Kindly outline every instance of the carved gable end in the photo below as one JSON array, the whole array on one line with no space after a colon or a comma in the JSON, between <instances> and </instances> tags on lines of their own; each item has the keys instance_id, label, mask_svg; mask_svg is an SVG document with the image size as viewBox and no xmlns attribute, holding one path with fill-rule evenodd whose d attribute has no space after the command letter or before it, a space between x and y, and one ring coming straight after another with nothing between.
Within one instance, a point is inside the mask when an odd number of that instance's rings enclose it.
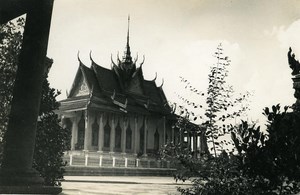
<instances>
[{"instance_id":1,"label":"carved gable end","mask_svg":"<svg viewBox=\"0 0 300 195\"><path fill-rule=\"evenodd\" d=\"M87 84L84 78L85 77L81 77L76 88L75 87L74 96L78 96L87 95L89 94L89 89Z\"/></svg>"}]
</instances>

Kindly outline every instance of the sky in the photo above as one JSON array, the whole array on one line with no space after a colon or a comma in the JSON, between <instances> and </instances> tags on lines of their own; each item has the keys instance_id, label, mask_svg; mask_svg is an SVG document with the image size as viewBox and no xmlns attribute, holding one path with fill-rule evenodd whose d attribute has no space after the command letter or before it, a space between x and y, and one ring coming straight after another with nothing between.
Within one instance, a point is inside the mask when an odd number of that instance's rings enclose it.
<instances>
[{"instance_id":1,"label":"sky","mask_svg":"<svg viewBox=\"0 0 300 195\"><path fill-rule=\"evenodd\" d=\"M142 56L145 55L145 62L143 66L144 79L152 80L157 72L156 83L159 87L164 79L163 88L169 102L180 102L177 95L194 96L189 92L184 90L184 86L180 81L179 76L184 77L198 89L205 92L208 85L208 75L210 68L215 61L213 54L220 42L223 46L225 55L229 56L231 63L229 69L228 84L232 85L237 93L253 92L250 102L250 110L247 118L252 121L264 122L265 118L262 114L263 107L269 107L275 104L292 105L295 101L293 94L291 70L288 65L287 56L288 48L291 46L295 54L300 57L300 1L296 0L230 0L219 1L215 0L55 0L54 4L47 56L55 60L49 75L50 86L61 90L60 100L66 98L66 91L70 89L79 65L77 58L78 50L80 58L87 67L91 65L89 54L91 50L93 60L98 64L107 68L111 67L110 55L116 60L118 51L122 55L125 49L127 29L127 18L130 14L130 45L133 58L138 54L139 58L138 62L142 62Z\"/></svg>"}]
</instances>

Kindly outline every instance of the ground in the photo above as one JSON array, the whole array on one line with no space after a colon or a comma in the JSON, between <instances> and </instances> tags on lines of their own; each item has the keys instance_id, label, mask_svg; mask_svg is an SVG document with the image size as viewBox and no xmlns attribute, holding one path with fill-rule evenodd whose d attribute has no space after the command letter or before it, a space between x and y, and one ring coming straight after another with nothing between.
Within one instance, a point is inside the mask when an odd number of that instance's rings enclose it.
<instances>
[{"instance_id":1,"label":"ground","mask_svg":"<svg viewBox=\"0 0 300 195\"><path fill-rule=\"evenodd\" d=\"M190 185L190 183L177 182L171 177L157 177L135 176L73 176L66 176L65 179L66 181L62 182L63 191L60 195L90 195L94 194L117 195L126 195L130 194L139 195L167 195L169 194L176 195L180 194L176 189L178 185L182 187Z\"/></svg>"}]
</instances>

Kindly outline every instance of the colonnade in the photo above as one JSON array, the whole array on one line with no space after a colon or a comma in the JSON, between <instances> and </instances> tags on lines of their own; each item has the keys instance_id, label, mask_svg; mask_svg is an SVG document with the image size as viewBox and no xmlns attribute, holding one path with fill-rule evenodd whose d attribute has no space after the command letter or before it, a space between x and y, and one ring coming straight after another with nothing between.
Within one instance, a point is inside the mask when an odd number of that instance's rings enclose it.
<instances>
[{"instance_id":1,"label":"colonnade","mask_svg":"<svg viewBox=\"0 0 300 195\"><path fill-rule=\"evenodd\" d=\"M153 131L149 126L149 116L131 115L122 115L113 113L93 112L85 110L80 112L74 113L69 116L64 116L62 121L64 126L70 128L72 131L71 146L71 150L78 150L104 152L114 153L119 152L124 154L129 153L136 155L139 153L147 157L147 149L152 149L156 147L149 147L149 139L148 135L150 130L153 135ZM157 141L161 145L165 144L166 140L166 118L163 117L157 120L160 125L159 130L160 135ZM174 130L172 130L170 139L174 139ZM154 146L152 142L150 146ZM153 129L153 124L150 125Z\"/></svg>"},{"instance_id":2,"label":"colonnade","mask_svg":"<svg viewBox=\"0 0 300 195\"><path fill-rule=\"evenodd\" d=\"M189 132L185 132L181 135L181 141L185 142L186 143L188 148L192 151L195 152L194 154L206 152L207 148L207 146L204 133L202 131L201 133L193 132L187 133Z\"/></svg>"}]
</instances>

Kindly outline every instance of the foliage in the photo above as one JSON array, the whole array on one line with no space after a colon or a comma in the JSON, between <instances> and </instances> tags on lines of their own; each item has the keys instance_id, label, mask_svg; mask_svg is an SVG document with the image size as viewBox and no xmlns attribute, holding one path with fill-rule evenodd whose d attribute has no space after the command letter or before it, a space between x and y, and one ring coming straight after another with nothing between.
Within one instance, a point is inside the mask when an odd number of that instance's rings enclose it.
<instances>
[{"instance_id":1,"label":"foliage","mask_svg":"<svg viewBox=\"0 0 300 195\"><path fill-rule=\"evenodd\" d=\"M0 79L1 77L0 84L0 111L1 109L0 116L0 154L2 154L3 146L3 138L5 130L7 126L8 120L8 116L10 109L10 103L12 99L12 91L14 83L15 77L15 73L17 68L16 64L19 62L17 57L20 51L22 40L22 34L24 23L24 19L20 18L15 21L0 25Z\"/></svg>"},{"instance_id":2,"label":"foliage","mask_svg":"<svg viewBox=\"0 0 300 195\"><path fill-rule=\"evenodd\" d=\"M280 104L272 107L271 112L269 108L264 108L264 115L268 118L267 131L266 135L261 132L259 128L249 127L247 123L243 122L239 129L232 133L232 138L238 151L238 157L241 163L241 170L250 178L263 178L265 188L259 189L263 192L273 194L294 194L300 191L299 185L300 179L300 161L299 157L300 153L300 115L296 112L287 112L288 107L285 107L283 112L280 111Z\"/></svg>"},{"instance_id":3,"label":"foliage","mask_svg":"<svg viewBox=\"0 0 300 195\"><path fill-rule=\"evenodd\" d=\"M272 106L272 110L265 108L264 113L268 119L267 130L270 138L266 141L265 154L266 160L265 160L267 168L264 173L266 178L267 178L271 181L272 185L277 187L281 191L291 191L291 193L299 192L299 185L296 185L296 182L300 182L300 116L300 112L287 112L288 108L289 107L285 107L283 112L280 111L280 105L275 105L277 106ZM292 185L295 188L291 188Z\"/></svg>"},{"instance_id":4,"label":"foliage","mask_svg":"<svg viewBox=\"0 0 300 195\"><path fill-rule=\"evenodd\" d=\"M260 194L261 190L257 188L257 180L251 180L239 170L240 165L240 161L237 157L233 155L229 155L224 151L217 157L210 156L206 159L200 160L198 166L198 176L192 179L192 187L188 188L179 188L179 191L183 194L207 194L211 195L218 194L234 194L238 195L249 194Z\"/></svg>"},{"instance_id":5,"label":"foliage","mask_svg":"<svg viewBox=\"0 0 300 195\"><path fill-rule=\"evenodd\" d=\"M228 57L223 54L223 49L221 44L219 44L215 53L216 63L211 68L208 78L209 81L206 95L206 100L205 105L198 104L186 98L179 96L191 109L187 107L179 106L181 116L191 121L195 121L200 119L203 128L198 128L205 132L205 138L212 146L210 149L213 153L215 157L222 151L228 147L223 147L229 144L226 140L221 142L219 138L228 134L231 128L227 121L241 117L249 108L248 101L251 95L248 91L244 94L237 95L234 93L233 86L227 84L226 79L228 76L228 67L231 62ZM205 93L195 88L185 79L181 76L181 81L185 84L185 88L188 89L195 94L201 96L205 96ZM190 129L185 129L185 121L178 120L176 128L183 129L182 131L190 131ZM195 114L192 109L200 109L200 114ZM203 149L208 153L208 148Z\"/></svg>"},{"instance_id":6,"label":"foliage","mask_svg":"<svg viewBox=\"0 0 300 195\"><path fill-rule=\"evenodd\" d=\"M40 115L37 127L36 144L35 146L33 167L40 172L45 181L45 185L56 186L61 185L60 180L63 179L63 175L65 171L63 167L67 164L62 160L63 152L70 149L70 138L71 134L70 130L63 128L59 125L60 120L59 120L57 115L52 111L58 109L59 104L55 99L60 93L54 89L49 86L49 83L46 78L43 83L41 104L40 109Z\"/></svg>"},{"instance_id":7,"label":"foliage","mask_svg":"<svg viewBox=\"0 0 300 195\"><path fill-rule=\"evenodd\" d=\"M175 179L184 181L188 179L192 180L192 186L188 188L179 188L178 190L183 194L295 194L300 192L300 113L295 110L294 112L288 112L289 107L285 107L283 112L280 111L280 105L272 106L272 109L264 108L264 114L268 120L266 132L261 131L260 127L242 120L241 125L233 125L224 122L228 119L239 117L242 113L248 109L247 105L241 103L247 100L249 93L248 93L237 98L233 98L233 94L232 87L225 86L227 73L226 67L230 64L223 61L229 58L221 57L222 51L219 45L216 54L217 60L217 64L212 67L209 76L209 84L206 101L205 116L202 126L206 127L206 134L212 143L212 147L214 155L204 154L199 158L195 158L189 148L183 144L176 145L172 144L167 145L164 149L164 158L169 158L173 157L179 162L178 169ZM179 119L175 127L179 128L182 132L187 132L192 128L189 121L196 120L197 116L187 108L179 106L182 115ZM221 136L230 133L234 149L230 150L224 150L223 144L229 144L223 140L219 141ZM204 107L181 97L188 105L192 105L195 109ZM186 87L200 95L205 95L187 83ZM233 111L230 107L236 107L238 104L238 111ZM202 127L195 131L203 131ZM182 82L187 82L184 78Z\"/></svg>"},{"instance_id":8,"label":"foliage","mask_svg":"<svg viewBox=\"0 0 300 195\"><path fill-rule=\"evenodd\" d=\"M299 137L300 122L299 113L291 112L287 112L287 106L283 112L280 112L280 105L272 106L272 112L267 108L263 111L268 118L267 132L263 133L260 128L249 124L245 120L238 127L232 126L231 133L235 148L236 153L230 152L228 153L224 151L216 157L209 155L205 155L199 159L195 159L184 147L176 146L169 147L165 149L165 157L172 156L179 160L181 168L175 176L176 180L185 180L190 179L192 182L192 186L188 188L179 188L178 190L183 194L295 194L300 192L300 175L299 177L300 165L299 159L300 149Z\"/></svg>"},{"instance_id":9,"label":"foliage","mask_svg":"<svg viewBox=\"0 0 300 195\"><path fill-rule=\"evenodd\" d=\"M224 147L232 143L226 140L219 140L231 132L235 128L227 122L241 116L249 107L247 103L250 93L242 94L238 96L234 95L233 87L227 84L226 80L228 73L227 69L230 64L230 60L223 55L223 49L221 44L219 44L215 53L216 62L211 68L208 78L208 85L205 104L201 105L183 97L179 97L187 104L187 107L182 106L178 106L181 115L178 119L174 127L179 129L183 133L187 133L192 136L196 134L201 136L201 143L206 142L211 143L212 147L210 149L214 155L210 154L207 147L202 145L202 152L199 157L189 150L189 147L183 144L174 145L170 144L164 149L165 157L174 157L179 163L175 177L176 180L184 180L191 179L193 186L185 189L181 188L178 190L183 194L231 194L234 192L237 194L246 194L250 187L254 186L240 170L240 160L236 156L229 152L229 147ZM185 79L181 77L182 82L187 86L184 87L199 96L204 96L206 94L195 88ZM191 109L198 109L203 113L196 114ZM201 125L195 125L190 121L201 121Z\"/></svg>"},{"instance_id":10,"label":"foliage","mask_svg":"<svg viewBox=\"0 0 300 195\"><path fill-rule=\"evenodd\" d=\"M198 163L194 162L201 159L193 158L193 154L187 146L186 143L181 143L175 144L172 142L167 144L164 148L160 150L160 155L162 159L167 159L173 162L176 166L176 172L174 176L175 180L180 180L184 181L187 180L192 177L196 176L198 172Z\"/></svg>"},{"instance_id":11,"label":"foliage","mask_svg":"<svg viewBox=\"0 0 300 195\"><path fill-rule=\"evenodd\" d=\"M51 88L47 79L47 75L45 75L45 79L43 83L39 119L37 126L37 133L33 163L33 167L38 170L45 181L45 185L60 185L60 181L63 177L65 162L62 161L63 152L69 148L70 131L61 127L59 124L59 120L57 115L52 111L58 108L59 104L56 100L56 97L61 93L54 89ZM22 34L24 23L24 18L20 18L17 20L1 26L0 32L1 36L0 57L1 62L0 67L1 80L0 83L0 95L1 101L0 105L1 109L0 119L1 145L0 143L1 149L0 153L2 154L3 137L7 127L8 118L12 96L12 91L18 63L18 56L21 46Z\"/></svg>"}]
</instances>

